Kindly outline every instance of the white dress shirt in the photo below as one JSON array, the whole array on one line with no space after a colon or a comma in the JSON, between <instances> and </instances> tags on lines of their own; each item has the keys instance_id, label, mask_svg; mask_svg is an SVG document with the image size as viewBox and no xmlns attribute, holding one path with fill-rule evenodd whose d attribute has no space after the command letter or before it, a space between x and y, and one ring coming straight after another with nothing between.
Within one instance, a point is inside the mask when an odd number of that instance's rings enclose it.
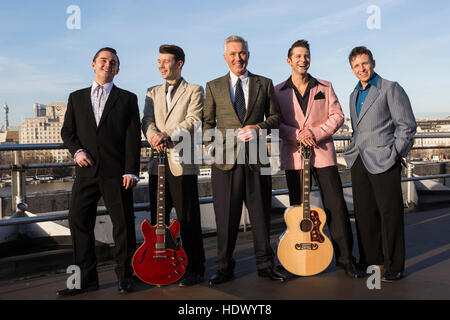
<instances>
[{"instance_id":1,"label":"white dress shirt","mask_svg":"<svg viewBox=\"0 0 450 320\"><path fill-rule=\"evenodd\" d=\"M113 86L113 82L107 83L103 85L103 89L104 91L102 95L100 94L99 89L100 86L95 80L91 88L91 99L92 107L97 125L99 124L105 105Z\"/></svg>"},{"instance_id":2,"label":"white dress shirt","mask_svg":"<svg viewBox=\"0 0 450 320\"><path fill-rule=\"evenodd\" d=\"M249 86L249 82L248 71L243 75L239 77L230 71L230 95L233 105L235 101L235 93L237 80L240 78L241 80L241 85L244 93L245 103L245 107L247 110L248 106Z\"/></svg>"}]
</instances>

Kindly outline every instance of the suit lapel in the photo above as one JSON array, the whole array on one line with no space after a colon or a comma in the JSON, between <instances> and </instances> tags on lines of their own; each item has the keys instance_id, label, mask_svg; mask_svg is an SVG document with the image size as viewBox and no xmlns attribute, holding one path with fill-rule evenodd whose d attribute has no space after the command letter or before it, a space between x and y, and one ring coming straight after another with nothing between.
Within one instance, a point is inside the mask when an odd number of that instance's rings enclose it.
<instances>
[{"instance_id":1,"label":"suit lapel","mask_svg":"<svg viewBox=\"0 0 450 320\"><path fill-rule=\"evenodd\" d=\"M369 89L369 91L361 109L360 114L358 118L358 123L359 123L361 119L362 119L379 95L380 94L380 90L376 87L375 86L371 86ZM381 81L378 81L378 85L379 83Z\"/></svg>"},{"instance_id":2,"label":"suit lapel","mask_svg":"<svg viewBox=\"0 0 450 320\"><path fill-rule=\"evenodd\" d=\"M311 112L311 111L314 107L314 98L316 94L317 94L319 89L319 85L317 85L310 89L308 100L308 106L306 112L304 119L302 128L305 124ZM302 114L304 113L302 112L301 112ZM300 108L301 110L301 105ZM295 93L294 94L295 96Z\"/></svg>"},{"instance_id":3,"label":"suit lapel","mask_svg":"<svg viewBox=\"0 0 450 320\"><path fill-rule=\"evenodd\" d=\"M230 84L230 77L229 72L228 74L221 78L220 81L220 86L219 84L220 90L219 95L223 96L225 100L225 104L224 107L226 108L230 108L235 117L235 120L240 123L239 117L238 116L234 108L233 102L232 102L230 94L231 89Z\"/></svg>"},{"instance_id":4,"label":"suit lapel","mask_svg":"<svg viewBox=\"0 0 450 320\"><path fill-rule=\"evenodd\" d=\"M258 77L257 77L249 72L248 74L249 78L249 87L248 100L248 104L246 112L244 119L244 124L250 114L253 108L257 99L261 85Z\"/></svg>"},{"instance_id":5,"label":"suit lapel","mask_svg":"<svg viewBox=\"0 0 450 320\"><path fill-rule=\"evenodd\" d=\"M88 116L90 126L97 128L97 126L94 113L92 108L91 93L92 87L89 87L88 89L87 87L83 93L82 98L83 100L81 105L85 107L86 109L85 111Z\"/></svg>"},{"instance_id":6,"label":"suit lapel","mask_svg":"<svg viewBox=\"0 0 450 320\"><path fill-rule=\"evenodd\" d=\"M101 118L98 125L98 128L102 125L106 118L108 114L114 106L120 94L118 89L114 84L113 86L110 93L105 105Z\"/></svg>"},{"instance_id":7,"label":"suit lapel","mask_svg":"<svg viewBox=\"0 0 450 320\"><path fill-rule=\"evenodd\" d=\"M357 120L356 106L356 102L358 93L358 90L355 88L350 97L350 105L351 119L355 119Z\"/></svg>"},{"instance_id":8,"label":"suit lapel","mask_svg":"<svg viewBox=\"0 0 450 320\"><path fill-rule=\"evenodd\" d=\"M165 121L167 121L167 120L175 106L177 102L180 98L185 92L186 90L187 84L185 80L182 80L177 89L175 92L175 94L172 99L171 102L170 106L168 106L167 114L165 116Z\"/></svg>"},{"instance_id":9,"label":"suit lapel","mask_svg":"<svg viewBox=\"0 0 450 320\"><path fill-rule=\"evenodd\" d=\"M221 94L224 96L227 103L227 105L232 106L230 107L234 110L233 102L232 102L230 94L231 87L230 86L230 75L228 74L222 78L221 81L222 82L221 89L222 90Z\"/></svg>"}]
</instances>

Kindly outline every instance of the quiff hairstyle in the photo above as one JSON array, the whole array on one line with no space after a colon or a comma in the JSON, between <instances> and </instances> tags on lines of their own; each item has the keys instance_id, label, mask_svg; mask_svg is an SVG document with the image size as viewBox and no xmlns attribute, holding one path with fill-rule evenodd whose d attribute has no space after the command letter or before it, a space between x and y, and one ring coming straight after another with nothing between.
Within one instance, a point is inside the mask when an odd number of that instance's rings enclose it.
<instances>
[{"instance_id":1,"label":"quiff hairstyle","mask_svg":"<svg viewBox=\"0 0 450 320\"><path fill-rule=\"evenodd\" d=\"M159 49L159 53L166 54L173 54L175 57L175 59L178 63L178 61L182 61L184 66L185 58L185 54L182 48L178 46L174 45L173 45L163 44L165 45L161 45Z\"/></svg>"},{"instance_id":2,"label":"quiff hairstyle","mask_svg":"<svg viewBox=\"0 0 450 320\"><path fill-rule=\"evenodd\" d=\"M310 48L309 44L307 40L301 39L303 40L298 40L292 44L292 45L288 51L288 58L290 58L292 53L292 50L297 47L302 47L307 49L310 54Z\"/></svg>"},{"instance_id":3,"label":"quiff hairstyle","mask_svg":"<svg viewBox=\"0 0 450 320\"><path fill-rule=\"evenodd\" d=\"M353 48L350 53L348 59L351 66L352 61L356 56L365 54L369 56L369 58L372 62L374 61L372 53L367 47L363 46L359 46L354 48Z\"/></svg>"},{"instance_id":4,"label":"quiff hairstyle","mask_svg":"<svg viewBox=\"0 0 450 320\"><path fill-rule=\"evenodd\" d=\"M101 52L106 51L107 51L115 55L117 59L118 65L119 68L120 66L120 61L116 50L110 47L106 47L99 49L95 55L93 59L93 63Z\"/></svg>"}]
</instances>

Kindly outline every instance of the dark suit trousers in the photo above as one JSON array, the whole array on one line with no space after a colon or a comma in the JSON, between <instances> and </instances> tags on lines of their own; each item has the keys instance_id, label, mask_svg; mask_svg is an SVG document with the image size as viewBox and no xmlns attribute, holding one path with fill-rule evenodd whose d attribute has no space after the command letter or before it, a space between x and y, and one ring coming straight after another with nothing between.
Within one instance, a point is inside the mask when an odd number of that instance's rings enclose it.
<instances>
[{"instance_id":1,"label":"dark suit trousers","mask_svg":"<svg viewBox=\"0 0 450 320\"><path fill-rule=\"evenodd\" d=\"M95 251L95 238L94 231L98 201L102 196L113 225L113 237L115 244L114 255L117 264L115 270L119 280L127 277L131 277L133 271L131 265L131 259L136 248L135 226L133 204L133 190L125 190L122 186L122 177L116 178L100 178L76 178L73 186L71 202L68 218L71 232L74 251L75 264L79 266L81 270L81 286L84 287L98 282L97 270L96 269L97 263Z\"/></svg>"},{"instance_id":2,"label":"dark suit trousers","mask_svg":"<svg viewBox=\"0 0 450 320\"><path fill-rule=\"evenodd\" d=\"M273 258L274 254L270 244L269 232L270 226L271 192L271 176L263 175L256 171L252 171L247 165L236 165L230 170L221 170L212 165L212 184L218 243L218 256L217 261L219 269L234 268L235 262L232 256L234 251L238 233L242 210L242 205L244 201L248 209L251 225L257 268L260 269L273 266Z\"/></svg>"},{"instance_id":3,"label":"dark suit trousers","mask_svg":"<svg viewBox=\"0 0 450 320\"><path fill-rule=\"evenodd\" d=\"M403 210L403 202L401 186L401 166L399 161L386 172L379 174L372 174L367 171L360 157L358 157L351 169L354 204L360 255L360 263L367 265L384 265L386 271L399 272L404 271L405 253L404 223Z\"/></svg>"},{"instance_id":4,"label":"dark suit trousers","mask_svg":"<svg viewBox=\"0 0 450 320\"><path fill-rule=\"evenodd\" d=\"M329 167L319 168L312 167L311 171L318 184L322 201L327 219L327 224L330 234L336 260L336 264L341 266L356 261L352 254L353 242L353 236L347 207L344 199L341 181L337 166L327 166ZM301 203L302 186L301 181L300 170L286 170L286 179L289 191L290 205L297 205Z\"/></svg>"},{"instance_id":5,"label":"dark suit trousers","mask_svg":"<svg viewBox=\"0 0 450 320\"><path fill-rule=\"evenodd\" d=\"M177 218L180 223L182 244L188 258L188 265L186 273L193 272L203 274L205 258L202 234L201 225L200 209L198 191L198 180L197 175L190 175L174 176L170 170L166 170L165 193L165 223L169 226L170 212L174 206L177 214ZM157 175L150 175L149 185L150 201L151 224L156 226L156 215Z\"/></svg>"}]
</instances>

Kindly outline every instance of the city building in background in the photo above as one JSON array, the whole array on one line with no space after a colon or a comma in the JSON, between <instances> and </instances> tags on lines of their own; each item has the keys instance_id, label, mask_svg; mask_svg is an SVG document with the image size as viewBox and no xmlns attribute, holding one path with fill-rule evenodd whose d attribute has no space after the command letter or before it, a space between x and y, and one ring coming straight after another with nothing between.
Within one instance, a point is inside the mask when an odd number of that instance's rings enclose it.
<instances>
[{"instance_id":1,"label":"city building in background","mask_svg":"<svg viewBox=\"0 0 450 320\"><path fill-rule=\"evenodd\" d=\"M19 142L21 144L59 143L62 143L61 135L61 131L67 106L65 103L59 102L56 102L46 105L35 103L34 106L34 117L26 119L22 123L20 127ZM24 160L31 159L48 162L58 162L71 161L70 153L66 150L62 149L60 150L48 150L24 152L23 156Z\"/></svg>"}]
</instances>

